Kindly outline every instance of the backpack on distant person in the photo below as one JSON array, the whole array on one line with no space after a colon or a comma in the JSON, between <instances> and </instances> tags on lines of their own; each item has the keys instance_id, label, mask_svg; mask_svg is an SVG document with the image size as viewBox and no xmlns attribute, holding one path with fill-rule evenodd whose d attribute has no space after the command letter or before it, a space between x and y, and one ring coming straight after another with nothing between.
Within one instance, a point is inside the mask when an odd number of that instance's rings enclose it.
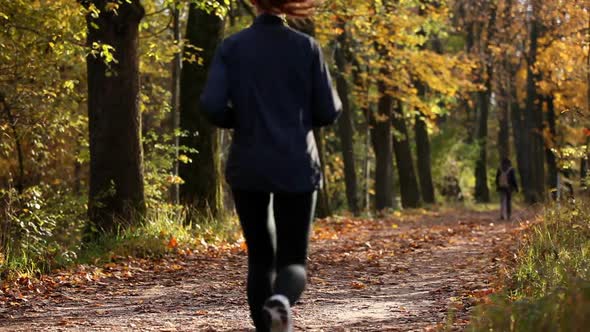
<instances>
[{"instance_id":1,"label":"backpack on distant person","mask_svg":"<svg viewBox=\"0 0 590 332\"><path fill-rule=\"evenodd\" d=\"M507 189L510 188L509 178L509 174L512 169L512 168L507 169L509 170L504 171L500 170L499 181L499 188L503 189Z\"/></svg>"}]
</instances>

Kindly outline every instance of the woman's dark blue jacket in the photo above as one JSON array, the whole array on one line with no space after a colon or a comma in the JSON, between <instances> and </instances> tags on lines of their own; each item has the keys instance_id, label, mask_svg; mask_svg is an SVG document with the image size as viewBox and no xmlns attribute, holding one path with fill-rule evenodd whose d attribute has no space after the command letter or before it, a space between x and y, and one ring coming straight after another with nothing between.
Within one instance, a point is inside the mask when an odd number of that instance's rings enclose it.
<instances>
[{"instance_id":1,"label":"woman's dark blue jacket","mask_svg":"<svg viewBox=\"0 0 590 332\"><path fill-rule=\"evenodd\" d=\"M320 186L322 177L319 158L312 128L334 124L341 111L341 102L335 90L320 48L314 39L288 27L280 17L269 15L260 15L252 26L224 40L218 48L210 69L207 83L201 98L201 109L209 120L216 126L233 129L233 139L226 167L226 178L232 189L269 192L311 192Z\"/></svg>"}]
</instances>

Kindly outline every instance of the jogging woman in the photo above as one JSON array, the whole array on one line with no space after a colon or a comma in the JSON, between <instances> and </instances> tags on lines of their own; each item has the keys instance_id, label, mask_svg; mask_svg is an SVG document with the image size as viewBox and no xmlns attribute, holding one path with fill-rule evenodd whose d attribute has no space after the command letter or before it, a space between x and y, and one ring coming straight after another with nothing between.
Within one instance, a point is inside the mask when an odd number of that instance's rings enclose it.
<instances>
[{"instance_id":1,"label":"jogging woman","mask_svg":"<svg viewBox=\"0 0 590 332\"><path fill-rule=\"evenodd\" d=\"M300 297L306 285L306 264L310 227L314 216L317 190L321 184L320 163L312 128L329 125L335 122L341 110L341 103L335 90L320 47L314 39L288 27L282 14L307 15L312 5L312 1L258 0L253 2L259 14L252 26L224 40L218 48L211 67L206 87L201 97L202 108L206 117L216 126L233 129L233 139L226 167L226 178L232 190L236 208L248 249L248 265L247 294L252 318L257 331L292 331L291 307Z\"/></svg>"}]
</instances>

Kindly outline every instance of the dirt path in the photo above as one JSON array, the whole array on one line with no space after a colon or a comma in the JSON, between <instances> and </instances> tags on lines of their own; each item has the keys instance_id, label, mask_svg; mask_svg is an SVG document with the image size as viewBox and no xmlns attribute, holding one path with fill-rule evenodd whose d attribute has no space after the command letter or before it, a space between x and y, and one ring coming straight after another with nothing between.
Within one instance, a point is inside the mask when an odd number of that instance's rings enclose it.
<instances>
[{"instance_id":1,"label":"dirt path","mask_svg":"<svg viewBox=\"0 0 590 332\"><path fill-rule=\"evenodd\" d=\"M383 220L358 220L342 219L320 222L316 228L310 260L310 284L306 293L295 309L296 330L315 331L407 331L435 329L443 325L450 310L454 311L454 326L459 329L465 324L470 307L481 297L489 293L492 282L504 257L514 246L518 223L499 223L493 213L449 212L416 213ZM122 264L110 264L99 269L110 278L96 278L97 268L82 267L74 274L80 277L74 283L64 279L54 290L17 300L0 302L0 331L247 331L251 329L245 299L245 253L238 247L222 250L212 249L208 251L160 261L135 261ZM515 219L522 220L526 214L521 213Z\"/></svg>"}]
</instances>

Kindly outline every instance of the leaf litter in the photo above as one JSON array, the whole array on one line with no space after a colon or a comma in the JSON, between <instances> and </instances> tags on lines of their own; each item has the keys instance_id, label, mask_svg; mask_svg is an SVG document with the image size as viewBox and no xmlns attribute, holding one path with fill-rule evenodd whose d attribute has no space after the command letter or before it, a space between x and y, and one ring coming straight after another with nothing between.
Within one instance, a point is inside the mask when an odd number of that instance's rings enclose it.
<instances>
[{"instance_id":1,"label":"leaf litter","mask_svg":"<svg viewBox=\"0 0 590 332\"><path fill-rule=\"evenodd\" d=\"M514 222L498 222L495 213L447 209L440 211L417 210L393 214L377 219L358 219L347 216L316 221L309 258L309 287L294 309L296 331L411 331L440 330L451 319L452 329L460 329L467 324L470 311L477 303L485 302L498 288L500 271L511 259L522 230L534 214L529 211L518 211ZM127 258L99 266L80 265L74 269L56 272L34 280L24 277L0 285L0 331L243 331L252 331L245 298L246 248L243 242L206 247L202 250L178 250L177 254L160 259ZM177 248L176 240L171 238L168 244L169 248Z\"/></svg>"}]
</instances>

